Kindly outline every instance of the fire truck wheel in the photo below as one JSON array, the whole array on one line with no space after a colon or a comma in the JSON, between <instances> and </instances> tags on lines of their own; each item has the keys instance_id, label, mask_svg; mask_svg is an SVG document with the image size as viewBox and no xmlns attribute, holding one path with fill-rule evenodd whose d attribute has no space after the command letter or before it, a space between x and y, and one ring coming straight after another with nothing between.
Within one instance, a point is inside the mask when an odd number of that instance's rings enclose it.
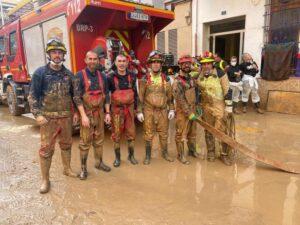
<instances>
[{"instance_id":1,"label":"fire truck wheel","mask_svg":"<svg viewBox=\"0 0 300 225\"><path fill-rule=\"evenodd\" d=\"M16 94L11 86L8 86L7 89L7 102L9 109L10 113L15 116L19 116L23 113L24 109L20 107L17 106L17 98Z\"/></svg>"}]
</instances>

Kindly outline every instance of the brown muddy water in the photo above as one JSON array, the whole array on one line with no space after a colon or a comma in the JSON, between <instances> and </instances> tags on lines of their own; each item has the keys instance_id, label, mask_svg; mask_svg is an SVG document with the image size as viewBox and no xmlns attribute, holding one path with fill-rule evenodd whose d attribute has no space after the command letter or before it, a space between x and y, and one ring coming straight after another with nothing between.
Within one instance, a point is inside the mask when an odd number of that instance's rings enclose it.
<instances>
[{"instance_id":1,"label":"brown muddy water","mask_svg":"<svg viewBox=\"0 0 300 225\"><path fill-rule=\"evenodd\" d=\"M126 160L127 154L126 145L122 146L122 163L120 168L113 168L109 174L96 170L93 166L93 151L90 151L88 164L89 178L84 181L62 175L62 166L58 146L56 150L50 173L51 189L49 193L44 195L39 194L40 174L38 157L39 139L39 130L33 121L27 118L9 116L7 107L0 107L0 224L99 224L150 225L154 224L165 225L191 225L195 224L216 225L232 224L267 225L274 224L295 225L300 224L300 175L285 173L260 164L240 154L236 158L236 163L231 167L225 166L219 161L211 163L201 159L191 159L191 165L183 165L178 162L168 163L162 159L156 146L154 150L152 163L148 166L143 165L144 150L140 126L136 143L136 157L139 161L139 165L133 166ZM271 113L260 115L250 111L248 114L236 116L237 139L254 150L270 158L287 162L295 166L300 166L300 116ZM112 149L112 143L107 132L104 155L104 161L111 167L115 156ZM80 169L78 143L79 137L75 135L73 144L72 167L78 173ZM204 156L205 148L202 128L199 127L198 149ZM173 136L170 139L170 154L175 157L176 153ZM174 124L169 131L174 136Z\"/></svg>"}]
</instances>

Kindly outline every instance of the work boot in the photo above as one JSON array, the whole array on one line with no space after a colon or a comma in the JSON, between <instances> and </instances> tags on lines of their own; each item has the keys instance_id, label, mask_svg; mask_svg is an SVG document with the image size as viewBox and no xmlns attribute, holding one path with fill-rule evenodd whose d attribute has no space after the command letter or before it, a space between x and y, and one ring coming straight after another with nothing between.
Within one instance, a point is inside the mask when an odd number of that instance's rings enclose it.
<instances>
[{"instance_id":1,"label":"work boot","mask_svg":"<svg viewBox=\"0 0 300 225\"><path fill-rule=\"evenodd\" d=\"M215 160L215 151L214 150L212 151L208 151L207 154L207 160L210 162L214 162Z\"/></svg>"},{"instance_id":2,"label":"work boot","mask_svg":"<svg viewBox=\"0 0 300 225\"><path fill-rule=\"evenodd\" d=\"M238 103L237 102L233 102L233 112L236 114L240 114L241 112L238 108Z\"/></svg>"},{"instance_id":3,"label":"work boot","mask_svg":"<svg viewBox=\"0 0 300 225\"><path fill-rule=\"evenodd\" d=\"M256 109L257 113L262 114L264 114L264 112L260 107L260 103L258 102L254 104Z\"/></svg>"},{"instance_id":4,"label":"work boot","mask_svg":"<svg viewBox=\"0 0 300 225\"><path fill-rule=\"evenodd\" d=\"M47 158L40 157L40 164L42 177L42 181L41 186L39 192L42 194L44 194L48 192L50 188L50 185L49 174L52 158L52 156L51 156Z\"/></svg>"},{"instance_id":5,"label":"work boot","mask_svg":"<svg viewBox=\"0 0 300 225\"><path fill-rule=\"evenodd\" d=\"M128 160L132 163L130 164L137 165L138 163L139 162L135 159L134 154L134 142L132 141L128 141Z\"/></svg>"},{"instance_id":6,"label":"work boot","mask_svg":"<svg viewBox=\"0 0 300 225\"><path fill-rule=\"evenodd\" d=\"M243 113L247 113L247 102L243 102L242 105L243 103Z\"/></svg>"},{"instance_id":7,"label":"work boot","mask_svg":"<svg viewBox=\"0 0 300 225\"><path fill-rule=\"evenodd\" d=\"M151 143L147 141L146 144L146 155L145 159L143 163L145 164L143 165L149 165L151 160Z\"/></svg>"},{"instance_id":8,"label":"work boot","mask_svg":"<svg viewBox=\"0 0 300 225\"><path fill-rule=\"evenodd\" d=\"M115 148L115 159L114 164L113 162L114 167L119 167L121 163L120 154L120 148Z\"/></svg>"},{"instance_id":9,"label":"work boot","mask_svg":"<svg viewBox=\"0 0 300 225\"><path fill-rule=\"evenodd\" d=\"M105 172L110 172L111 170L111 168L104 163L102 158L103 152L103 151L102 147L94 147L94 152L95 164L95 168L101 170Z\"/></svg>"},{"instance_id":10,"label":"work boot","mask_svg":"<svg viewBox=\"0 0 300 225\"><path fill-rule=\"evenodd\" d=\"M193 157L196 158L200 158L200 155L201 154L197 153L195 144L193 143L189 143L189 142L187 143L188 147L188 155Z\"/></svg>"},{"instance_id":11,"label":"work boot","mask_svg":"<svg viewBox=\"0 0 300 225\"><path fill-rule=\"evenodd\" d=\"M81 168L81 171L79 176L80 180L84 180L87 179L88 172L87 171L87 165L88 151L80 151Z\"/></svg>"},{"instance_id":12,"label":"work boot","mask_svg":"<svg viewBox=\"0 0 300 225\"><path fill-rule=\"evenodd\" d=\"M230 166L231 166L233 162L232 161L228 155L221 154L221 160L225 165Z\"/></svg>"},{"instance_id":13,"label":"work boot","mask_svg":"<svg viewBox=\"0 0 300 225\"><path fill-rule=\"evenodd\" d=\"M186 158L186 154L184 148L184 143L182 142L177 142L176 144L178 153L178 157L177 157L180 162L186 165L190 164L190 163Z\"/></svg>"},{"instance_id":14,"label":"work boot","mask_svg":"<svg viewBox=\"0 0 300 225\"><path fill-rule=\"evenodd\" d=\"M168 151L169 150L165 149L163 150L162 151L162 156L166 161L170 162L174 162L174 159L173 158L169 156Z\"/></svg>"},{"instance_id":15,"label":"work boot","mask_svg":"<svg viewBox=\"0 0 300 225\"><path fill-rule=\"evenodd\" d=\"M61 154L63 166L64 167L63 174L70 177L76 177L79 175L75 173L74 173L71 168L70 166L71 158L71 149L67 150L61 150Z\"/></svg>"}]
</instances>

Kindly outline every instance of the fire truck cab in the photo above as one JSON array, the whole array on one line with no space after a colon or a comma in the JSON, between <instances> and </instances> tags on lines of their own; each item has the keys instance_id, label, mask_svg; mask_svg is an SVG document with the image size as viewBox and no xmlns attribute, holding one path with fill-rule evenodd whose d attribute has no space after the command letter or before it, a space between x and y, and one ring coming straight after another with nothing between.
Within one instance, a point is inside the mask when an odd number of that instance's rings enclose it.
<instances>
[{"instance_id":1,"label":"fire truck cab","mask_svg":"<svg viewBox=\"0 0 300 225\"><path fill-rule=\"evenodd\" d=\"M145 63L149 52L154 49L154 38L157 33L174 19L173 12L131 2L115 0L53 0L16 20L0 28L0 102L6 102L9 106L10 113L14 115L19 115L29 111L27 97L29 92L31 76L37 68L47 63L47 56L45 53L45 47L48 40L52 38L58 38L64 42L68 51L65 57L64 65L74 73L85 67L84 58L87 51L99 47L103 49L106 67L110 67L116 55L121 52L129 53L130 49L134 51L137 58L143 63Z\"/></svg>"}]
</instances>

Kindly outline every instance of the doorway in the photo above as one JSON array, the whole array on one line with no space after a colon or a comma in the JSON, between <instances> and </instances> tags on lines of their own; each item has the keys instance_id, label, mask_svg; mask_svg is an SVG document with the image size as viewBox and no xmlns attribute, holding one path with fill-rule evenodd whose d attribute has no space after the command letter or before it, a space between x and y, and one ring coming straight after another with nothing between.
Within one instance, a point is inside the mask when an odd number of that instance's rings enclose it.
<instances>
[{"instance_id":1,"label":"doorway","mask_svg":"<svg viewBox=\"0 0 300 225\"><path fill-rule=\"evenodd\" d=\"M244 32L243 30L241 31L237 31L222 33L216 33L211 35L210 40L210 51L214 52L219 53L222 58L226 61L229 62L231 57L236 56L241 62L241 57L243 52L244 38Z\"/></svg>"},{"instance_id":2,"label":"doorway","mask_svg":"<svg viewBox=\"0 0 300 225\"><path fill-rule=\"evenodd\" d=\"M231 57L234 56L236 56L239 60L240 52L240 33L233 33L235 34L222 35L216 36L215 39L215 52L218 52L221 56L222 58L228 62L229 62Z\"/></svg>"}]
</instances>

